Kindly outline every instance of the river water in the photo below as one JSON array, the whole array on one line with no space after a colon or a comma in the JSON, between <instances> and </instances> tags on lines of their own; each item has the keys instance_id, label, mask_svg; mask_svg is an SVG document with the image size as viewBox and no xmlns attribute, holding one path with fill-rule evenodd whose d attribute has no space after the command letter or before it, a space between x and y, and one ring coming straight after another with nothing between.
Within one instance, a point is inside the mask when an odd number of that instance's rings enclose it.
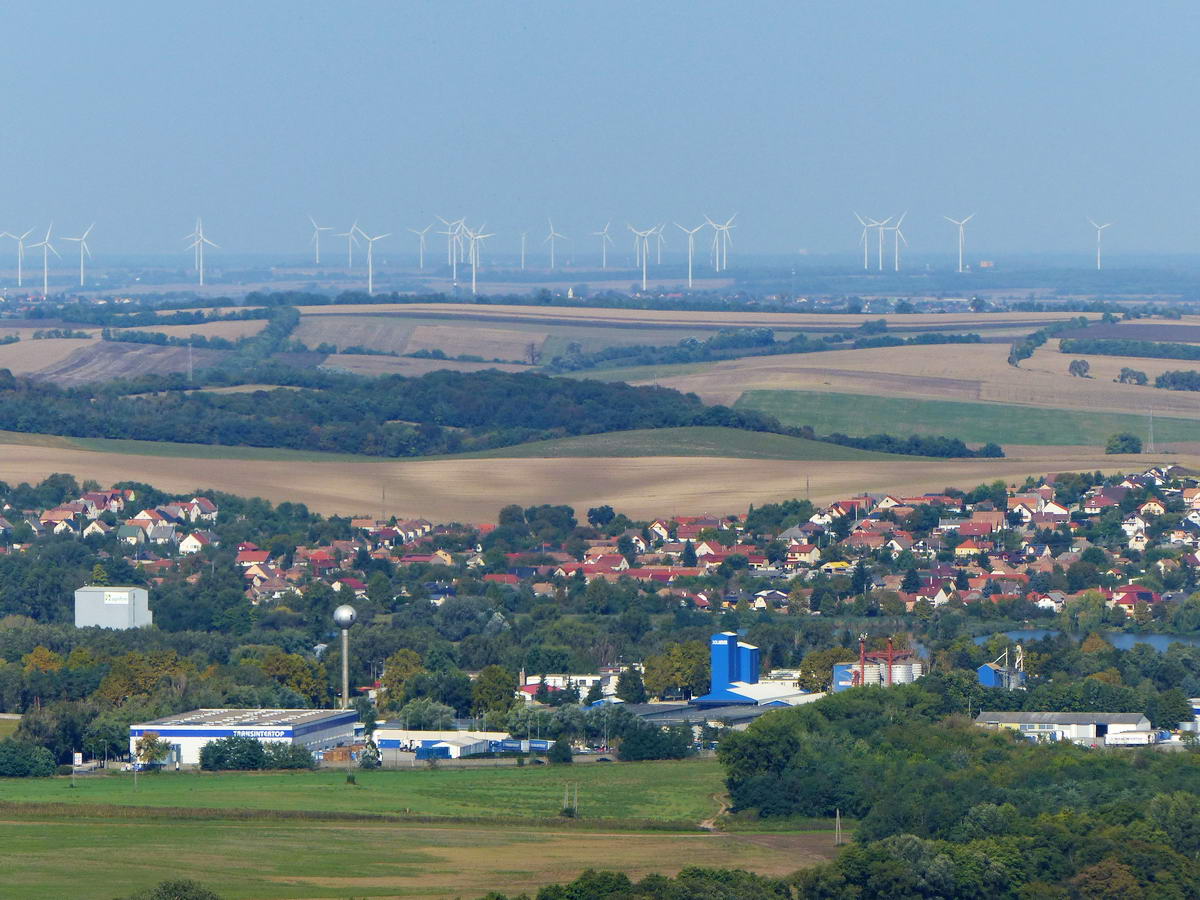
<instances>
[{"instance_id":1,"label":"river water","mask_svg":"<svg viewBox=\"0 0 1200 900\"><path fill-rule=\"evenodd\" d=\"M1140 643L1148 644L1159 652L1165 652L1171 643L1181 643L1191 646L1200 646L1200 636L1148 633L1140 634L1108 631L1100 634L1118 649L1127 650ZM1033 641L1060 634L1058 630L1030 628L1002 632L1012 640L1024 642ZM991 635L982 635L973 640L978 645L983 645ZM1083 635L1070 635L1075 640L1082 640Z\"/></svg>"}]
</instances>

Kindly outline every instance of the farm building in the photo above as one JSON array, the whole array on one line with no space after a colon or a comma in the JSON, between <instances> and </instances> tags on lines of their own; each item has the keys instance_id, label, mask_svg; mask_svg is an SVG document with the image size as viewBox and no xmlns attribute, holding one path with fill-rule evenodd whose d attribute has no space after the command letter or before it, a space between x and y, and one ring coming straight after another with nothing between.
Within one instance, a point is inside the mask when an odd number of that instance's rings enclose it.
<instances>
[{"instance_id":1,"label":"farm building","mask_svg":"<svg viewBox=\"0 0 1200 900\"><path fill-rule=\"evenodd\" d=\"M1038 742L1071 741L1082 744L1123 743L1123 739L1115 736L1131 732L1150 733L1150 721L1142 713L1076 713L1054 712L1008 712L984 711L977 716L975 723L981 727L1018 730L1024 737Z\"/></svg>"},{"instance_id":2,"label":"farm building","mask_svg":"<svg viewBox=\"0 0 1200 900\"><path fill-rule=\"evenodd\" d=\"M87 585L75 591L75 627L98 627L114 629L126 629L144 627L152 624L152 614L148 607L148 594L146 588Z\"/></svg>"},{"instance_id":3,"label":"farm building","mask_svg":"<svg viewBox=\"0 0 1200 900\"><path fill-rule=\"evenodd\" d=\"M130 754L135 755L137 740L147 733L155 733L172 747L172 753L167 762L198 766L202 747L213 740L231 737L251 737L263 742L283 742L301 745L314 752L330 748L353 740L358 715L352 710L294 709L199 709L129 726Z\"/></svg>"}]
</instances>

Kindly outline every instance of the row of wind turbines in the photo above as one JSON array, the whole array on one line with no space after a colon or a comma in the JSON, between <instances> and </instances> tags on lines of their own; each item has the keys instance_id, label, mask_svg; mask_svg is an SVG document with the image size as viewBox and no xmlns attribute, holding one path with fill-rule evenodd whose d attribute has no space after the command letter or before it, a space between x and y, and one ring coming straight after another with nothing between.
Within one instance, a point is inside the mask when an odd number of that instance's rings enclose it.
<instances>
[{"instance_id":1,"label":"row of wind turbines","mask_svg":"<svg viewBox=\"0 0 1200 900\"><path fill-rule=\"evenodd\" d=\"M435 233L446 237L447 261L454 284L458 283L458 264L471 265L471 293L477 293L477 276L483 240L496 236L483 225L472 229L463 217L453 220L435 217L445 227ZM693 287L696 234L706 228L711 228L710 263L715 274L726 270L736 214L721 223L705 214L703 223L690 228L674 223L687 239L687 287ZM901 228L908 212L882 220L853 213L862 229L863 269L870 270L871 230L877 231L877 270L884 271L886 232L893 233L893 271L901 271L900 245L909 246ZM647 290L652 241L655 246L655 265L662 265L665 222L642 229L626 224L633 237L636 266L642 269L642 290ZM52 222L41 241L28 245L33 229L20 234L0 231L0 239L11 238L17 243L17 287L23 286L25 250L43 250L43 294L48 296L49 256L62 257L52 243ZM374 243L391 236L390 232L370 236L356 221L345 231L331 234L347 241L347 268L353 269L355 247L366 243L367 291L374 294ZM205 234L202 220L197 217L195 229L184 239L194 254L194 267L200 286L205 283L205 247L220 247ZM966 225L977 215L973 213L961 219L942 217L957 228L958 272L965 272ZM85 284L85 259L93 258L87 241L96 223L91 223L81 235L62 239L79 244L79 286ZM550 270L556 269L558 242L571 240L548 219L549 229L541 244L548 245ZM601 268L607 270L609 248L615 246L610 221L600 230L589 235L600 240ZM424 271L428 236L436 222L419 229L407 229L418 238L418 269ZM315 265L320 265L321 233L334 231L332 226L321 225L310 215ZM1088 222L1096 230L1096 269L1102 269L1102 235L1113 223L1100 224L1089 218ZM526 269L528 231L521 236L520 269Z\"/></svg>"},{"instance_id":2,"label":"row of wind turbines","mask_svg":"<svg viewBox=\"0 0 1200 900\"><path fill-rule=\"evenodd\" d=\"M855 212L854 216L862 227L860 243L863 249L863 269L870 270L870 230L876 228L878 239L878 271L883 271L884 265L885 231L893 232L893 270L900 272L900 249L901 241L907 247L908 243L902 232L901 227L907 212L902 213L896 220L895 224L891 224L893 217L880 220L869 217L864 217ZM965 272L964 257L966 244L965 225L977 215L973 213L962 219L955 219L949 216L943 216L944 219L957 227L958 273ZM1102 268L1101 245L1103 231L1114 223L1097 224L1092 218L1087 220L1096 231L1096 268L1098 272Z\"/></svg>"},{"instance_id":3,"label":"row of wind turbines","mask_svg":"<svg viewBox=\"0 0 1200 900\"><path fill-rule=\"evenodd\" d=\"M480 263L482 242L496 233L485 231L486 225L471 228L464 217L452 220L435 216L444 228L434 233L446 237L447 262L454 283L458 283L458 267L460 263L471 265L471 293L477 293L477 271ZM694 274L695 235L705 227L712 228L711 254L714 271L721 272L728 268L728 254L736 213L725 222L717 222L706 215L705 222L692 228L674 223L687 236L688 256L688 287L693 287ZM656 264L661 264L665 222L643 229L627 226L633 236L636 263L642 270L642 289L647 287L651 240L656 244ZM368 242L368 294L373 292L372 250L374 242L391 233L370 237L359 228L356 221L348 230L330 236L345 238L347 242L347 266L352 269L354 248L361 238ZM548 245L550 270L557 269L557 242L571 239L556 229L552 219L548 219L548 232L541 244ZM602 269L607 270L609 246L615 246L609 221L602 229L590 234L600 239ZM314 265L320 265L320 245L322 232L333 232L333 226L320 225L310 214L309 219L313 230L310 242L314 252ZM437 223L431 223L422 229L407 229L418 239L418 269L424 270L427 237ZM526 270L528 232L521 232L520 269ZM199 239L195 233L188 238Z\"/></svg>"},{"instance_id":4,"label":"row of wind turbines","mask_svg":"<svg viewBox=\"0 0 1200 900\"><path fill-rule=\"evenodd\" d=\"M6 231L0 233L0 239L9 238L17 242L17 287L23 287L25 250L41 248L43 259L43 295L48 297L49 256L52 252L57 258L62 257L51 242L53 223L51 223L41 241L27 246L26 242L35 230L31 228L20 235ZM64 237L64 240L79 243L79 270L80 286L84 286L85 272L85 256L91 259L91 253L86 240L94 227L93 222L79 237Z\"/></svg>"}]
</instances>

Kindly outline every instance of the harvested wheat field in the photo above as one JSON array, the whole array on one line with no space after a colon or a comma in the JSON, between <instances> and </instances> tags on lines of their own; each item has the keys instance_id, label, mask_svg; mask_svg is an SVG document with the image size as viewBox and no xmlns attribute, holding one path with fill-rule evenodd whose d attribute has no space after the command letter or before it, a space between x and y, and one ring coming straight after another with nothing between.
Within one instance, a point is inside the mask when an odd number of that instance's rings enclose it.
<instances>
[{"instance_id":1,"label":"harvested wheat field","mask_svg":"<svg viewBox=\"0 0 1200 900\"><path fill-rule=\"evenodd\" d=\"M1007 364L1009 349L1004 343L897 347L746 358L711 364L702 370L674 376L667 372L635 383L652 383L698 394L705 402L731 404L747 390L797 390L995 403L1142 414L1152 404L1156 412L1168 416L1191 416L1200 413L1200 393L1171 391L1114 383L1109 375L1081 379L1065 374L1069 358L1044 347L1018 368ZM1107 373L1111 364L1099 363L1096 371ZM1116 369L1133 363L1117 361Z\"/></svg>"},{"instance_id":2,"label":"harvested wheat field","mask_svg":"<svg viewBox=\"0 0 1200 900\"><path fill-rule=\"evenodd\" d=\"M975 330L993 327L1010 329L1029 325L1028 332L1048 323L1072 318L1076 313L1062 312L1016 313L982 313L964 312L903 315L837 314L612 309L589 307L503 305L499 304L414 303L410 304L370 304L298 307L303 316L388 315L453 318L458 317L480 320L543 322L551 321L583 324L660 326L690 328L764 327L788 330L851 330L867 321L887 319L890 327L897 330Z\"/></svg>"},{"instance_id":3,"label":"harvested wheat field","mask_svg":"<svg viewBox=\"0 0 1200 900\"><path fill-rule=\"evenodd\" d=\"M332 354L326 357L321 367L330 370L366 376L396 375L409 376L420 376L430 372L447 370L463 372L474 372L486 370L496 370L508 372L528 371L528 366L504 363L484 363L422 358L351 354Z\"/></svg>"},{"instance_id":4,"label":"harvested wheat field","mask_svg":"<svg viewBox=\"0 0 1200 900\"><path fill-rule=\"evenodd\" d=\"M199 369L217 365L232 351L170 347L137 343L93 340L89 341L76 341L74 351L31 373L42 379L69 386L148 374L164 374L187 371L189 365ZM39 346L52 341L38 341ZM22 344L10 345L17 348Z\"/></svg>"},{"instance_id":5,"label":"harvested wheat field","mask_svg":"<svg viewBox=\"0 0 1200 900\"><path fill-rule=\"evenodd\" d=\"M1050 340L1031 358L1022 362L1022 368L1069 377L1068 367L1072 360L1081 359L1088 361L1090 379L1098 381L1111 382L1117 378L1122 368L1131 368L1145 373L1151 382L1164 371L1175 370L1200 369L1200 360L1193 360L1078 354L1064 354L1059 351L1059 340ZM1158 396L1165 392L1157 391Z\"/></svg>"},{"instance_id":6,"label":"harvested wheat field","mask_svg":"<svg viewBox=\"0 0 1200 900\"><path fill-rule=\"evenodd\" d=\"M210 322L192 325L173 325L156 327L134 328L129 330L142 330L165 334L170 337L187 338L193 335L201 335L207 337L217 337L233 341L239 338L256 334L264 328L268 322L264 319L241 320Z\"/></svg>"},{"instance_id":7,"label":"harvested wheat field","mask_svg":"<svg viewBox=\"0 0 1200 900\"><path fill-rule=\"evenodd\" d=\"M375 317L360 315L334 315L326 316L304 315L291 337L314 349L325 342L339 348L358 347L384 352L407 352L408 341L416 325L401 317Z\"/></svg>"},{"instance_id":8,"label":"harvested wheat field","mask_svg":"<svg viewBox=\"0 0 1200 900\"><path fill-rule=\"evenodd\" d=\"M99 341L84 339L64 339L23 340L13 344L0 345L0 368L8 369L14 374L20 375L31 374L61 363L77 351L91 347Z\"/></svg>"},{"instance_id":9,"label":"harvested wheat field","mask_svg":"<svg viewBox=\"0 0 1200 900\"><path fill-rule=\"evenodd\" d=\"M801 461L687 457L510 459L442 459L397 461L305 462L164 457L0 443L0 479L10 483L35 482L55 472L69 472L81 480L91 478L106 484L133 478L179 493L206 487L273 500L303 502L324 514L378 513L385 491L387 515L422 516L441 521L493 521L504 504L566 503L580 510L606 503L633 516L743 512L749 505L808 495L818 503L861 491L932 491L951 485L967 488L997 478L1016 480L1048 472L1082 470L1129 471L1169 460L1200 468L1200 455L1166 454L1114 457L1086 448L1036 448L1017 458L942 460L902 457L881 461Z\"/></svg>"}]
</instances>

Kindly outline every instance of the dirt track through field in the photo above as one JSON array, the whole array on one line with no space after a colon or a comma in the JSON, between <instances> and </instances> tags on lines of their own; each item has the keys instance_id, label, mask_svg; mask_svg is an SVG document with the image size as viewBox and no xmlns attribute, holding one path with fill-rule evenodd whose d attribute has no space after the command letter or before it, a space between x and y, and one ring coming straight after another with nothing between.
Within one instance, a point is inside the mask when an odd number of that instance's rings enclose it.
<instances>
[{"instance_id":1,"label":"dirt track through field","mask_svg":"<svg viewBox=\"0 0 1200 900\"><path fill-rule=\"evenodd\" d=\"M1158 461L1175 461L1200 468L1200 455L1187 453L1113 457L1088 448L1030 448L1018 457L996 460L945 460L905 459L860 462L761 460L695 457L510 459L454 459L364 462L292 462L172 458L0 443L0 479L12 484L37 481L54 472L69 472L80 480L91 478L105 484L133 478L176 493L209 488L281 501L303 502L325 514L423 516L437 521L492 522L505 504L566 503L579 511L606 504L634 516L743 512L750 505L809 495L816 502L827 502L862 491L915 493L953 486L967 488L999 477L1014 481L1048 472L1088 470L1131 471Z\"/></svg>"}]
</instances>

